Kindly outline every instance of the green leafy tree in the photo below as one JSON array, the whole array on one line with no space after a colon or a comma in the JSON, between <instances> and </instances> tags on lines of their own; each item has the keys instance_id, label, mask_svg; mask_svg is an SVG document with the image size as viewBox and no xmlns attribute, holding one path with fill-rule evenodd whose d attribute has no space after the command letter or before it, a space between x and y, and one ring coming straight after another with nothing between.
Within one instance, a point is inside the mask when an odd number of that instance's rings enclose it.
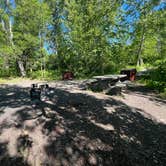
<instances>
[{"instance_id":1,"label":"green leafy tree","mask_svg":"<svg viewBox=\"0 0 166 166\"><path fill-rule=\"evenodd\" d=\"M30 59L32 60L33 58L33 62L32 63L31 61L32 65L37 58L41 58L42 55L37 57L33 57L38 54L36 52L43 48L44 42L44 36L46 36L46 31L49 21L49 17L50 13L47 4L43 2L39 2L38 0L19 0L17 1L16 2L16 8L14 12L14 38L15 52L17 61L21 76L26 76L26 71L28 70L27 65L28 64Z\"/></svg>"},{"instance_id":2,"label":"green leafy tree","mask_svg":"<svg viewBox=\"0 0 166 166\"><path fill-rule=\"evenodd\" d=\"M65 66L72 69L76 73L84 75L91 75L104 73L108 68L109 65L111 65L111 48L109 39L113 34L111 31L111 25L114 25L115 16L116 14L116 10L119 4L109 0L103 1L89 1L83 0L76 1L74 0L70 1L66 0L65 3L64 13L66 14L63 22L67 29L67 34L64 35L67 50L66 54L69 54L64 56L60 55L66 60Z\"/></svg>"},{"instance_id":3,"label":"green leafy tree","mask_svg":"<svg viewBox=\"0 0 166 166\"><path fill-rule=\"evenodd\" d=\"M13 68L15 68L13 56L14 52L13 47L13 38L12 23L12 19L11 19L13 12L11 5L11 2L8 0L4 0L0 1L0 58L2 63L1 64L1 75L5 75L14 74L13 72Z\"/></svg>"}]
</instances>

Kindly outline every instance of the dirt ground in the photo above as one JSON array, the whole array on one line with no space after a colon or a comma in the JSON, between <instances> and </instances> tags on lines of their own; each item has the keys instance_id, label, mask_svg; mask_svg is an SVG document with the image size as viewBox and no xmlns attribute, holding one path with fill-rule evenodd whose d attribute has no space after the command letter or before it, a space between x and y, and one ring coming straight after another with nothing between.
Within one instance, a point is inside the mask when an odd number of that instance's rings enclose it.
<instances>
[{"instance_id":1,"label":"dirt ground","mask_svg":"<svg viewBox=\"0 0 166 166\"><path fill-rule=\"evenodd\" d=\"M49 100L37 104L37 107L34 107L34 103L30 100L29 92L32 81L23 81L16 84L8 84L0 85L0 166L22 166L26 165L39 166L87 166L92 165L107 166L164 166L166 163L166 101L159 99L156 94L143 86L137 85L133 85L123 92L123 96L109 96L102 93L96 93L89 91L83 90L82 81L69 81L49 82L50 89ZM49 111L51 116L47 117L41 114L43 109Z\"/></svg>"}]
</instances>

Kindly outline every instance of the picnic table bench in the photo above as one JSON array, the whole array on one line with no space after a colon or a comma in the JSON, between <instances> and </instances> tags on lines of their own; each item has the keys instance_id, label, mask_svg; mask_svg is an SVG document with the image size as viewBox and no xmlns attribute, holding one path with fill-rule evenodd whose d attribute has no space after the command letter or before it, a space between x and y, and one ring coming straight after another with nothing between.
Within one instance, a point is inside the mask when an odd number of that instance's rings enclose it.
<instances>
[{"instance_id":1,"label":"picnic table bench","mask_svg":"<svg viewBox=\"0 0 166 166\"><path fill-rule=\"evenodd\" d=\"M89 85L88 86L91 90L96 91L101 91L106 90L112 86L114 86L118 81L122 81L126 79L125 78L128 76L126 75L104 75L102 76L95 76L89 81Z\"/></svg>"},{"instance_id":2,"label":"picnic table bench","mask_svg":"<svg viewBox=\"0 0 166 166\"><path fill-rule=\"evenodd\" d=\"M124 75L120 74L121 75L108 75L98 76L94 76L93 79L96 79L100 81L101 80L102 81L106 80L113 81L120 80L127 77L128 76Z\"/></svg>"}]
</instances>

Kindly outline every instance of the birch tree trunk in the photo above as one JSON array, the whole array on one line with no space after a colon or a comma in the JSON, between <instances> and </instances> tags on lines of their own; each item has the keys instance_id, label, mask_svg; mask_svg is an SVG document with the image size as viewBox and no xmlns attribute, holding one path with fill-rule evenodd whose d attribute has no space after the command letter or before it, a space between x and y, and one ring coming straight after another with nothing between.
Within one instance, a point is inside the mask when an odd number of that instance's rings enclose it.
<instances>
[{"instance_id":1,"label":"birch tree trunk","mask_svg":"<svg viewBox=\"0 0 166 166\"><path fill-rule=\"evenodd\" d=\"M18 63L17 61L20 72L21 76L24 77L26 76L26 73L23 61L19 60L18 59Z\"/></svg>"},{"instance_id":2,"label":"birch tree trunk","mask_svg":"<svg viewBox=\"0 0 166 166\"><path fill-rule=\"evenodd\" d=\"M13 34L12 27L12 23L10 19L9 20L9 41L12 47L13 45L14 47L13 38Z\"/></svg>"},{"instance_id":3,"label":"birch tree trunk","mask_svg":"<svg viewBox=\"0 0 166 166\"><path fill-rule=\"evenodd\" d=\"M137 66L139 66L143 65L143 61L142 56L141 56L144 42L145 36L145 25L143 25L142 30L142 32L139 46L137 54Z\"/></svg>"},{"instance_id":4,"label":"birch tree trunk","mask_svg":"<svg viewBox=\"0 0 166 166\"><path fill-rule=\"evenodd\" d=\"M3 20L2 18L1 22L2 28L6 33L5 24Z\"/></svg>"}]
</instances>

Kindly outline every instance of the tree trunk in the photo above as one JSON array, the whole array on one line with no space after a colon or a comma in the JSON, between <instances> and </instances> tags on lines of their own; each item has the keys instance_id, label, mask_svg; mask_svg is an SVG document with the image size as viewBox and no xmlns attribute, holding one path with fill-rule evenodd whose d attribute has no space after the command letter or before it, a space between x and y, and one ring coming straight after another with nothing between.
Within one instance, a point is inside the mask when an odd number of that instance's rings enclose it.
<instances>
[{"instance_id":1,"label":"tree trunk","mask_svg":"<svg viewBox=\"0 0 166 166\"><path fill-rule=\"evenodd\" d=\"M12 46L14 45L13 42L13 35L12 26L12 22L10 18L10 14L8 12L4 12L8 15L8 21L3 20L2 16L1 19L2 28L5 32L6 33L9 44ZM6 7L9 11L10 9L10 1L9 0L5 0L5 9Z\"/></svg>"},{"instance_id":2,"label":"tree trunk","mask_svg":"<svg viewBox=\"0 0 166 166\"><path fill-rule=\"evenodd\" d=\"M26 76L26 73L23 61L19 60L18 61L18 65L20 72L21 76L24 77Z\"/></svg>"},{"instance_id":3,"label":"tree trunk","mask_svg":"<svg viewBox=\"0 0 166 166\"><path fill-rule=\"evenodd\" d=\"M145 25L143 25L142 30L141 38L140 43L137 54L137 66L139 66L143 65L143 60L141 56L142 51L145 37Z\"/></svg>"},{"instance_id":4,"label":"tree trunk","mask_svg":"<svg viewBox=\"0 0 166 166\"><path fill-rule=\"evenodd\" d=\"M12 47L13 45L13 36L12 27L12 23L9 15L9 22L7 23L9 28L8 29L8 36L9 42L11 45ZM6 7L10 9L10 1L8 0L6 0Z\"/></svg>"},{"instance_id":5,"label":"tree trunk","mask_svg":"<svg viewBox=\"0 0 166 166\"><path fill-rule=\"evenodd\" d=\"M12 25L10 18L9 21L9 39L11 46L14 46L13 39Z\"/></svg>"},{"instance_id":6,"label":"tree trunk","mask_svg":"<svg viewBox=\"0 0 166 166\"><path fill-rule=\"evenodd\" d=\"M3 20L1 20L1 21L2 28L6 33L5 24Z\"/></svg>"}]
</instances>

